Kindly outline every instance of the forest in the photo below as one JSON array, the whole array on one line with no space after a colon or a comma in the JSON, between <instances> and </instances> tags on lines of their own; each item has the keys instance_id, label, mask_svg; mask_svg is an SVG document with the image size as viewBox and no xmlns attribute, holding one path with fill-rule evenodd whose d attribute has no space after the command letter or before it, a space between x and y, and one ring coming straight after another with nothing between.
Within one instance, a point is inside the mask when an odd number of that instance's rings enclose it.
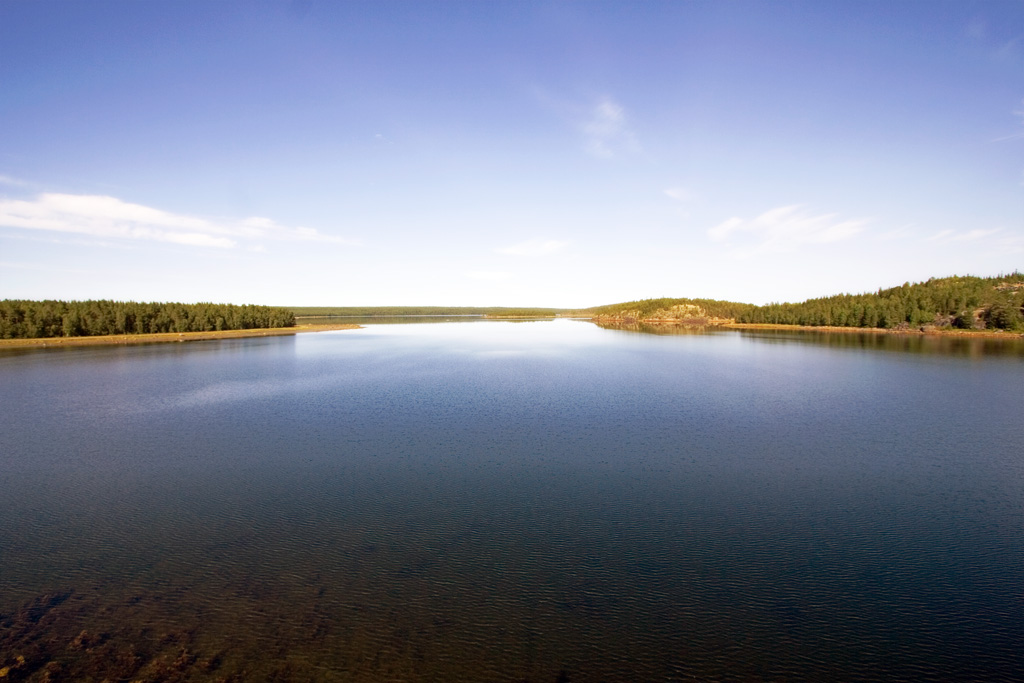
<instances>
[{"instance_id":1,"label":"forest","mask_svg":"<svg viewBox=\"0 0 1024 683\"><path fill-rule=\"evenodd\" d=\"M858 294L841 294L794 303L771 303L763 306L711 299L663 298L614 304L577 311L547 308L407 306L373 307L299 307L287 308L250 305L119 302L106 300L72 301L51 301L0 300L0 339L210 331L286 327L294 327L296 316L350 316L457 315L503 317L548 317L560 315L613 318L624 313L639 320L679 306L699 307L707 318L730 319L740 323L902 329L946 328L1024 331L1024 273L1018 272L996 277L952 276Z\"/></svg>"},{"instance_id":2,"label":"forest","mask_svg":"<svg viewBox=\"0 0 1024 683\"><path fill-rule=\"evenodd\" d=\"M906 328L937 327L942 328L1024 330L1024 274L1016 271L1010 275L986 278L972 276L933 278L921 283L909 283L871 293L838 295L808 300L800 303L773 303L752 308L736 317L737 322L897 329Z\"/></svg>"},{"instance_id":3,"label":"forest","mask_svg":"<svg viewBox=\"0 0 1024 683\"><path fill-rule=\"evenodd\" d=\"M639 320L666 312L675 306L699 306L708 318L731 319L740 323L902 329L938 328L1024 330L1024 273L1015 273L994 277L955 276L942 278L859 294L842 294L794 303L771 303L763 306L710 299L662 298L600 306L576 312L580 315L614 317L625 315Z\"/></svg>"},{"instance_id":4,"label":"forest","mask_svg":"<svg viewBox=\"0 0 1024 683\"><path fill-rule=\"evenodd\" d=\"M209 331L287 327L295 326L295 315L289 309L254 305L159 303L145 303L102 300L74 301L54 301L1 300L0 305L0 339L33 338Z\"/></svg>"}]
</instances>

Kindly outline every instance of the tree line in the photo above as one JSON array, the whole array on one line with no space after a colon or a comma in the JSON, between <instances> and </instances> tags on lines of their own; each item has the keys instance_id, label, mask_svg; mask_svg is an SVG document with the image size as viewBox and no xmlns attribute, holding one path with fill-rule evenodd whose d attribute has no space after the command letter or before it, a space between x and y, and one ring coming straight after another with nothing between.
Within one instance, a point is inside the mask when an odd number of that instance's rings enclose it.
<instances>
[{"instance_id":1,"label":"tree line","mask_svg":"<svg viewBox=\"0 0 1024 683\"><path fill-rule=\"evenodd\" d=\"M1011 275L987 278L969 276L940 278L861 294L844 294L808 300L800 303L776 303L755 307L736 318L737 322L875 328L918 328L927 326L978 329L1024 330L1024 274L1015 271Z\"/></svg>"},{"instance_id":2,"label":"tree line","mask_svg":"<svg viewBox=\"0 0 1024 683\"><path fill-rule=\"evenodd\" d=\"M295 325L294 313L284 308L252 305L119 302L106 300L70 301L55 301L1 300L0 305L0 338L10 339L15 338L64 337L177 332L176 333L266 328L291 327Z\"/></svg>"},{"instance_id":3,"label":"tree line","mask_svg":"<svg viewBox=\"0 0 1024 683\"><path fill-rule=\"evenodd\" d=\"M695 305L704 310L708 318L723 318L742 323L878 328L892 329L934 327L942 328L1024 330L1024 274L1015 272L1009 275L987 278L968 276L933 278L921 283L905 283L901 286L859 294L842 294L794 303L772 303L761 306L751 304L706 299L670 298L650 299L596 307L576 312L581 315L614 317L626 314L639 320L663 313L678 305Z\"/></svg>"},{"instance_id":4,"label":"tree line","mask_svg":"<svg viewBox=\"0 0 1024 683\"><path fill-rule=\"evenodd\" d=\"M860 294L842 294L794 303L771 303L763 306L710 299L660 298L602 306L574 312L581 315L608 316L627 310L639 318L683 304L699 306L710 317L731 319L743 323L882 328L952 327L966 329L1024 330L1024 273L1016 272L1008 275L989 278L957 275ZM318 307L286 308L251 305L118 302L107 300L71 301L1 300L0 305L0 339L208 331L285 327L295 326L295 315L524 315L545 316L570 313L562 309L483 307Z\"/></svg>"}]
</instances>

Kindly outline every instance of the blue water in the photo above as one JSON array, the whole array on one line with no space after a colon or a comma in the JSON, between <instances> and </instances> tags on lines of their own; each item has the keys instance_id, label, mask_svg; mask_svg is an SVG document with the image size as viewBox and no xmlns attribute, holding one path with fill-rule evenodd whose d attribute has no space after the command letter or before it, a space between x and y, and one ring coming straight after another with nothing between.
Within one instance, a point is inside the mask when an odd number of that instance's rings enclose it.
<instances>
[{"instance_id":1,"label":"blue water","mask_svg":"<svg viewBox=\"0 0 1024 683\"><path fill-rule=\"evenodd\" d=\"M1012 342L983 345L869 341L876 338L720 333L655 336L563 320L372 326L361 330L271 338L137 347L60 349L0 354L0 654L12 680L335 680L339 681L1024 680L1024 356Z\"/></svg>"}]
</instances>

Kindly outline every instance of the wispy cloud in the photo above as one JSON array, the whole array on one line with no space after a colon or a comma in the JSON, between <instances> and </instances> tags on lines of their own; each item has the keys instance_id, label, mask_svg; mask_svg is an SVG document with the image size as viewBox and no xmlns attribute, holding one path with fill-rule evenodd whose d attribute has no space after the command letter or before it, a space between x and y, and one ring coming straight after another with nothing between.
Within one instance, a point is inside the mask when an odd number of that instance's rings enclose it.
<instances>
[{"instance_id":1,"label":"wispy cloud","mask_svg":"<svg viewBox=\"0 0 1024 683\"><path fill-rule=\"evenodd\" d=\"M979 46L986 50L992 57L1001 61L1014 60L1019 59L1021 45L1024 44L1024 33L1013 33L1016 24L1009 22L990 22L984 17L975 17L965 27L965 34Z\"/></svg>"},{"instance_id":2,"label":"wispy cloud","mask_svg":"<svg viewBox=\"0 0 1024 683\"><path fill-rule=\"evenodd\" d=\"M17 187L30 187L31 184L26 181L9 176L0 174L0 185L3 185Z\"/></svg>"},{"instance_id":3,"label":"wispy cloud","mask_svg":"<svg viewBox=\"0 0 1024 683\"><path fill-rule=\"evenodd\" d=\"M112 249L131 250L137 246L134 242L122 240L111 240L98 238L86 235L76 235L45 231L20 231L3 235L5 240L16 240L29 242L67 246L76 246L99 247Z\"/></svg>"},{"instance_id":4,"label":"wispy cloud","mask_svg":"<svg viewBox=\"0 0 1024 683\"><path fill-rule=\"evenodd\" d=\"M1015 59L1019 54L1022 38L1021 34L1004 41L1000 44L996 53L999 58L1005 60Z\"/></svg>"},{"instance_id":5,"label":"wispy cloud","mask_svg":"<svg viewBox=\"0 0 1024 683\"><path fill-rule=\"evenodd\" d=\"M861 232L868 221L864 219L840 220L836 214L815 214L801 205L790 205L771 209L752 219L733 217L708 230L707 234L712 241L736 244L746 250L763 251L791 251L806 245L817 245L837 242L848 239Z\"/></svg>"},{"instance_id":6,"label":"wispy cloud","mask_svg":"<svg viewBox=\"0 0 1024 683\"><path fill-rule=\"evenodd\" d=\"M1001 142L1009 140L1024 138L1024 131L1019 131L1019 132L993 139L992 142ZM1021 126L1024 126L1024 100L1022 100L1021 109L1015 110L1013 111L1013 115L1018 118Z\"/></svg>"},{"instance_id":7,"label":"wispy cloud","mask_svg":"<svg viewBox=\"0 0 1024 683\"><path fill-rule=\"evenodd\" d=\"M582 140L582 146L585 152L598 158L609 159L641 151L641 146L630 122L626 108L611 96L565 96L537 86L532 91L540 104L555 114L575 130Z\"/></svg>"},{"instance_id":8,"label":"wispy cloud","mask_svg":"<svg viewBox=\"0 0 1024 683\"><path fill-rule=\"evenodd\" d=\"M587 152L599 158L612 158L626 152L637 152L640 148L635 135L629 124L624 107L609 97L604 97L591 108L586 119L579 125L584 138L584 146Z\"/></svg>"},{"instance_id":9,"label":"wispy cloud","mask_svg":"<svg viewBox=\"0 0 1024 683\"><path fill-rule=\"evenodd\" d=\"M94 269L77 269L57 267L52 264L43 264L12 262L4 262L0 261L0 269L7 270L13 269L22 270L52 273L59 273L81 275L95 275L97 271Z\"/></svg>"},{"instance_id":10,"label":"wispy cloud","mask_svg":"<svg viewBox=\"0 0 1024 683\"><path fill-rule=\"evenodd\" d=\"M986 252L1003 255L1024 252L1024 236L1015 231L1009 231L1001 227L984 229L980 228L962 231L949 229L942 230L927 237L925 241L939 245L953 245L975 243L981 243Z\"/></svg>"},{"instance_id":11,"label":"wispy cloud","mask_svg":"<svg viewBox=\"0 0 1024 683\"><path fill-rule=\"evenodd\" d=\"M983 40L987 37L988 31L987 23L981 17L976 17L967 24L965 31L966 35L971 38L978 41Z\"/></svg>"},{"instance_id":12,"label":"wispy cloud","mask_svg":"<svg viewBox=\"0 0 1024 683\"><path fill-rule=\"evenodd\" d=\"M466 278L483 281L501 281L509 279L512 275L510 273L498 271L471 271L464 274Z\"/></svg>"},{"instance_id":13,"label":"wispy cloud","mask_svg":"<svg viewBox=\"0 0 1024 683\"><path fill-rule=\"evenodd\" d=\"M200 247L233 248L244 242L267 240L313 241L352 244L350 240L323 234L311 228L281 226L269 218L253 217L240 220L214 220L174 213L123 201L111 196L43 193L30 200L0 199L0 227L7 227L87 235L93 238L153 241Z\"/></svg>"},{"instance_id":14,"label":"wispy cloud","mask_svg":"<svg viewBox=\"0 0 1024 683\"><path fill-rule=\"evenodd\" d=\"M883 231L875 234L875 239L884 242L915 238L916 232L913 224L907 224L896 228Z\"/></svg>"},{"instance_id":15,"label":"wispy cloud","mask_svg":"<svg viewBox=\"0 0 1024 683\"><path fill-rule=\"evenodd\" d=\"M943 230L928 237L927 241L942 243L971 242L979 240L996 234L1001 231L998 227L993 229L975 229L967 231L957 231L950 229Z\"/></svg>"},{"instance_id":16,"label":"wispy cloud","mask_svg":"<svg viewBox=\"0 0 1024 683\"><path fill-rule=\"evenodd\" d=\"M546 256L557 252L568 246L569 242L556 240L545 240L535 239L508 246L498 248L494 250L497 253L515 256L524 256L529 257Z\"/></svg>"},{"instance_id":17,"label":"wispy cloud","mask_svg":"<svg viewBox=\"0 0 1024 683\"><path fill-rule=\"evenodd\" d=\"M1024 235L1016 234L1012 234L1000 231L996 239L997 247L1001 253L1024 253Z\"/></svg>"},{"instance_id":18,"label":"wispy cloud","mask_svg":"<svg viewBox=\"0 0 1024 683\"><path fill-rule=\"evenodd\" d=\"M688 202L694 200L694 195L691 191L684 187L672 187L666 189L663 191L665 195L674 200L680 202Z\"/></svg>"}]
</instances>

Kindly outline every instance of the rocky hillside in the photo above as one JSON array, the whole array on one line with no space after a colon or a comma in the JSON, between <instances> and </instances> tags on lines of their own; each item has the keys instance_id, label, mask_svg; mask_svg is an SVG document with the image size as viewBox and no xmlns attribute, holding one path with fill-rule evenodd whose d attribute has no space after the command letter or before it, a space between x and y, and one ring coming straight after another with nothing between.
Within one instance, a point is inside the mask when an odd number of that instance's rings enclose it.
<instances>
[{"instance_id":1,"label":"rocky hillside","mask_svg":"<svg viewBox=\"0 0 1024 683\"><path fill-rule=\"evenodd\" d=\"M736 318L754 309L754 305L733 302L703 299L678 299L663 298L636 301L597 307L576 312L598 321L631 323L636 322L689 324L694 325L717 325L735 321Z\"/></svg>"}]
</instances>

